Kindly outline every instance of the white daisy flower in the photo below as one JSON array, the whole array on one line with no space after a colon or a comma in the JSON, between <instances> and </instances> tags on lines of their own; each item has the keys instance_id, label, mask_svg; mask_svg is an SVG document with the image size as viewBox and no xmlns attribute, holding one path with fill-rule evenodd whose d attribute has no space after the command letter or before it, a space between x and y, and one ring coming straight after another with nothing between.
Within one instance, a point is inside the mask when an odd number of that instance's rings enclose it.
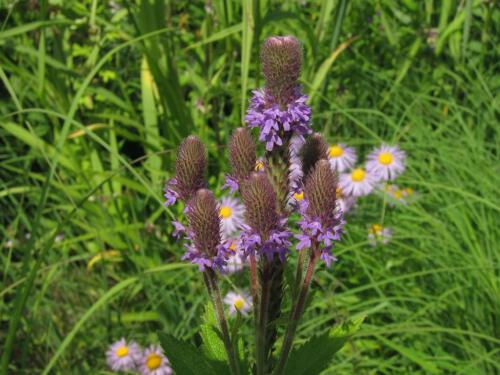
<instances>
[{"instance_id":1,"label":"white daisy flower","mask_svg":"<svg viewBox=\"0 0 500 375\"><path fill-rule=\"evenodd\" d=\"M242 292L241 294L237 293L230 291L232 292L228 292L224 298L224 302L229 306L229 314L232 315L236 313L237 311L246 316L252 308L252 300L250 295L246 293Z\"/></svg>"},{"instance_id":2,"label":"white daisy flower","mask_svg":"<svg viewBox=\"0 0 500 375\"><path fill-rule=\"evenodd\" d=\"M397 146L389 146L383 144L381 147L376 149L368 155L366 165L367 171L368 171L376 176L380 179L385 180L393 180L405 170L405 164L406 154Z\"/></svg>"},{"instance_id":3,"label":"white daisy flower","mask_svg":"<svg viewBox=\"0 0 500 375\"><path fill-rule=\"evenodd\" d=\"M342 190L339 185L338 187L337 185L336 194L337 202L337 206L344 214L348 212L354 206L356 202L356 198L352 196L347 196L343 194Z\"/></svg>"},{"instance_id":4,"label":"white daisy flower","mask_svg":"<svg viewBox=\"0 0 500 375\"><path fill-rule=\"evenodd\" d=\"M329 149L329 161L332 169L340 173L352 168L356 162L357 158L356 152L353 147L349 147L343 144L337 144L335 145L331 145Z\"/></svg>"},{"instance_id":5,"label":"white daisy flower","mask_svg":"<svg viewBox=\"0 0 500 375\"><path fill-rule=\"evenodd\" d=\"M369 228L368 233L368 241L371 246L374 247L379 243L386 244L388 243L392 236L392 229L390 228L382 227L382 226L378 224L374 224Z\"/></svg>"},{"instance_id":6,"label":"white daisy flower","mask_svg":"<svg viewBox=\"0 0 500 375\"><path fill-rule=\"evenodd\" d=\"M358 196L368 195L373 190L376 183L377 179L373 174L369 173L363 168L355 168L349 173L344 173L340 175L340 187L344 195L347 196L360 197Z\"/></svg>"},{"instance_id":7,"label":"white daisy flower","mask_svg":"<svg viewBox=\"0 0 500 375\"><path fill-rule=\"evenodd\" d=\"M145 350L142 356L139 368L141 375L169 375L173 374L168 358L164 355L162 349L156 345L152 345Z\"/></svg>"},{"instance_id":8,"label":"white daisy flower","mask_svg":"<svg viewBox=\"0 0 500 375\"><path fill-rule=\"evenodd\" d=\"M229 197L225 197L221 199L219 207L219 214L221 218L222 230L224 236L230 236L235 232L240 229L243 223L243 219L244 207L237 198Z\"/></svg>"},{"instance_id":9,"label":"white daisy flower","mask_svg":"<svg viewBox=\"0 0 500 375\"><path fill-rule=\"evenodd\" d=\"M240 250L238 246L238 240L234 238L231 238L226 241L229 243L229 248L231 252L224 268L225 272L230 274L235 273L240 271L244 268L245 264L241 256Z\"/></svg>"},{"instance_id":10,"label":"white daisy flower","mask_svg":"<svg viewBox=\"0 0 500 375\"><path fill-rule=\"evenodd\" d=\"M116 371L130 371L136 369L137 365L140 361L142 357L141 349L138 344L132 341L128 342L122 337L120 340L112 344L107 351L106 354L107 363L111 370Z\"/></svg>"}]
</instances>

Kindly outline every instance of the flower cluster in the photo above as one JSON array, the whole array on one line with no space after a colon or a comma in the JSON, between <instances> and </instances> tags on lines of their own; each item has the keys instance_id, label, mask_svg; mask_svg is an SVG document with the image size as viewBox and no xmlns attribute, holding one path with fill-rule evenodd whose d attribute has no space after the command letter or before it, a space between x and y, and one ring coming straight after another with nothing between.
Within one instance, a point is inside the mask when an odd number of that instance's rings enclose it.
<instances>
[{"instance_id":1,"label":"flower cluster","mask_svg":"<svg viewBox=\"0 0 500 375\"><path fill-rule=\"evenodd\" d=\"M110 369L115 372L126 371L144 375L169 375L173 374L168 358L163 353L162 349L156 345L151 345L143 350L137 343L122 338L110 346L106 353L106 357L107 363Z\"/></svg>"},{"instance_id":2,"label":"flower cluster","mask_svg":"<svg viewBox=\"0 0 500 375\"><path fill-rule=\"evenodd\" d=\"M283 145L283 137L293 135L291 134L305 135L309 134L313 131L310 129L311 113L310 107L306 104L307 96L301 94L300 90L297 86L290 101L283 109L274 97L263 90L255 90L245 117L246 122L250 128L259 128L259 141L265 142L267 151L272 151L274 147Z\"/></svg>"},{"instance_id":3,"label":"flower cluster","mask_svg":"<svg viewBox=\"0 0 500 375\"><path fill-rule=\"evenodd\" d=\"M319 160L316 165L307 178L304 185L305 198L299 203L299 209L302 217L299 223L302 233L295 236L299 241L296 247L299 250L312 248L321 253L321 257L329 267L336 258L330 253L335 241L339 241L345 224L342 213L337 204L336 197L337 182L334 174L327 160Z\"/></svg>"},{"instance_id":4,"label":"flower cluster","mask_svg":"<svg viewBox=\"0 0 500 375\"><path fill-rule=\"evenodd\" d=\"M270 37L263 43L261 58L265 86L253 93L245 118L247 127L235 129L230 139L228 147L231 170L225 177L225 188L229 189L230 195L218 199L207 187L205 173L207 164L205 148L198 138L190 136L179 146L174 177L170 179L165 188L166 206L181 201L185 206L184 213L187 218L187 225L174 220L174 236L182 236L186 239L184 259L198 265L213 303L232 375L239 373L235 346L224 313L223 303L229 306L229 314L247 314L254 308L256 344L255 373L283 373L300 316L303 312L316 264L322 260L329 268L336 259L332 251L343 234L345 224L344 213L354 207L358 198L369 194L385 181L393 180L404 171L406 154L396 146L383 145L369 154L365 166L358 166L356 149L342 144L329 146L321 135L311 131L311 110L298 82L302 60L301 45L295 37ZM288 284L298 286L292 302L291 313L278 358L272 358L275 354L278 331L274 322L281 318L281 305L284 298L285 274L296 278ZM234 273L242 270L246 264L249 269L251 296L244 292L230 292L222 299L218 285L221 273ZM294 246L300 253L296 272L285 273ZM390 236L390 232L382 228L370 231L372 240L383 242ZM250 129L258 129L258 138L267 151L259 158L256 143ZM308 267L301 269L306 258Z\"/></svg>"}]
</instances>

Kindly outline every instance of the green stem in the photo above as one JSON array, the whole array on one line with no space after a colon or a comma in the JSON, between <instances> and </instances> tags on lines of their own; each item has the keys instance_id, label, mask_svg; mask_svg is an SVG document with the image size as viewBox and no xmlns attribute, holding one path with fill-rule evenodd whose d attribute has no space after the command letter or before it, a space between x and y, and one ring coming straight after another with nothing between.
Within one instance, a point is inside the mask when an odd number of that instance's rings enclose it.
<instances>
[{"instance_id":1,"label":"green stem","mask_svg":"<svg viewBox=\"0 0 500 375\"><path fill-rule=\"evenodd\" d=\"M290 318L285 334L278 364L273 374L279 375L283 373L293 342L293 341L300 318L304 310L306 298L308 293L312 278L317 257L314 246L311 250L311 254L306 273L298 299L291 313Z\"/></svg>"},{"instance_id":2,"label":"green stem","mask_svg":"<svg viewBox=\"0 0 500 375\"><path fill-rule=\"evenodd\" d=\"M257 356L256 360L257 364L257 375L266 375L266 345L267 323L268 312L269 296L270 287L269 278L269 270L268 263L264 260L261 264L262 268L261 273L261 289L260 308L257 335Z\"/></svg>"},{"instance_id":3,"label":"green stem","mask_svg":"<svg viewBox=\"0 0 500 375\"><path fill-rule=\"evenodd\" d=\"M216 274L210 269L204 272L204 277L207 288L213 302L215 311L221 330L223 342L228 356L230 370L232 375L239 375L240 373L234 348L231 342L230 334L227 322L225 318L221 295L218 287Z\"/></svg>"}]
</instances>

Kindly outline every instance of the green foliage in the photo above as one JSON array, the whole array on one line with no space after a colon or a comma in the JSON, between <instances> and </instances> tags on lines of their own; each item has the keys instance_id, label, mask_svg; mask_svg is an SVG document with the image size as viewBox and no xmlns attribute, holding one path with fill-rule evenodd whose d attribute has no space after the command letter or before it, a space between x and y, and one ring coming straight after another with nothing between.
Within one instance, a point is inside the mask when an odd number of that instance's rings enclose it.
<instances>
[{"instance_id":1,"label":"green foliage","mask_svg":"<svg viewBox=\"0 0 500 375\"><path fill-rule=\"evenodd\" d=\"M319 336L310 339L297 349L293 350L287 363L284 374L296 375L318 374L325 370L333 358L335 353L341 349L348 339L358 331L365 317L361 317L354 320L345 322L333 328L329 331Z\"/></svg>"},{"instance_id":2,"label":"green foliage","mask_svg":"<svg viewBox=\"0 0 500 375\"><path fill-rule=\"evenodd\" d=\"M195 347L187 343L177 339L170 334L160 333L158 335L165 353L169 359L176 374L183 375L213 375L217 374L206 360L201 352Z\"/></svg>"},{"instance_id":3,"label":"green foliage","mask_svg":"<svg viewBox=\"0 0 500 375\"><path fill-rule=\"evenodd\" d=\"M397 143L408 153L408 169L397 184L416 189L413 204L391 206L382 195L360 200L354 214L347 217L347 234L334 253L340 259L331 270L320 268L314 280L309 306L298 331L298 343L326 334L334 324L356 314L370 316L353 339L328 364L324 374L378 373L382 374L413 373L493 374L499 371L499 251L500 178L498 173L500 85L500 9L491 1L464 0L296 1L135 1L0 1L0 332L1 373L105 373L106 346L123 336L145 345L159 340L155 332L169 332L187 342L210 341L210 348L188 348L202 358L221 359L216 326L201 319L208 297L195 267L178 263L184 248L171 237L171 220L180 218L183 207L165 208L162 203L163 182L170 177L175 149L184 134L197 134L208 147L210 186L218 191L228 167L226 147L230 131L241 125L251 88L262 86L258 56L260 43L270 34L294 34L304 45L304 71L300 80L306 93L311 94L315 130L324 134L331 143L340 141L357 147L361 158L380 142ZM394 236L390 244L372 249L366 241L367 229L373 222L394 227ZM240 316L238 351L247 356L253 346L248 322ZM245 272L223 282L222 291L248 286ZM291 293L285 292L284 306L289 307Z\"/></svg>"}]
</instances>

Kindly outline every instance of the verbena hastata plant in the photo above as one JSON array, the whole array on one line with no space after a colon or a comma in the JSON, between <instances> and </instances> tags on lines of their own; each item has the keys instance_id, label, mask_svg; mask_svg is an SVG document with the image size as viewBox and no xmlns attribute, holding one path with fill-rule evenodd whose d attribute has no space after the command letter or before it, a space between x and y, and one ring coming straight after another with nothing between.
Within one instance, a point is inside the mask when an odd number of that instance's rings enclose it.
<instances>
[{"instance_id":1,"label":"verbena hastata plant","mask_svg":"<svg viewBox=\"0 0 500 375\"><path fill-rule=\"evenodd\" d=\"M220 204L207 186L206 177L207 160L205 147L197 137L191 135L183 141L178 150L174 177L167 184L165 190L166 204L171 205L179 201L185 204L186 225L176 220L174 235L184 237L186 250L183 259L197 265L212 301L218 328L210 335L201 329L204 343L200 350L165 334L159 334L163 347L177 373L231 373L282 374L302 370L306 373L316 373L325 367L350 333L350 326L345 325L298 348L290 355L299 320L303 314L312 279L319 262L324 262L329 267L336 260L332 252L336 242L340 240L345 223L338 195L338 176L329 161L329 148L323 137L311 131L311 111L298 83L302 59L301 45L296 38L287 36L267 38L262 47L261 56L265 87L254 92L245 120L249 128L258 129L258 140L265 145L265 157L257 159L257 146L249 130L243 127L235 130L229 143L230 172L226 177L226 188L242 197L243 207L229 197ZM248 262L250 294L230 292L223 299L220 292L221 278L239 267L242 262ZM237 333L242 317L252 311L254 331L254 351L244 350ZM224 303L231 305L228 313L239 315L231 327L224 310ZM291 298L291 311L283 311L284 295L289 289ZM285 272L293 276L285 285ZM218 350L217 346L223 346L225 353ZM316 348L315 359L310 360ZM245 354L253 352L252 359ZM229 366L220 366L225 360ZM240 263L233 261L237 255Z\"/></svg>"}]
</instances>

